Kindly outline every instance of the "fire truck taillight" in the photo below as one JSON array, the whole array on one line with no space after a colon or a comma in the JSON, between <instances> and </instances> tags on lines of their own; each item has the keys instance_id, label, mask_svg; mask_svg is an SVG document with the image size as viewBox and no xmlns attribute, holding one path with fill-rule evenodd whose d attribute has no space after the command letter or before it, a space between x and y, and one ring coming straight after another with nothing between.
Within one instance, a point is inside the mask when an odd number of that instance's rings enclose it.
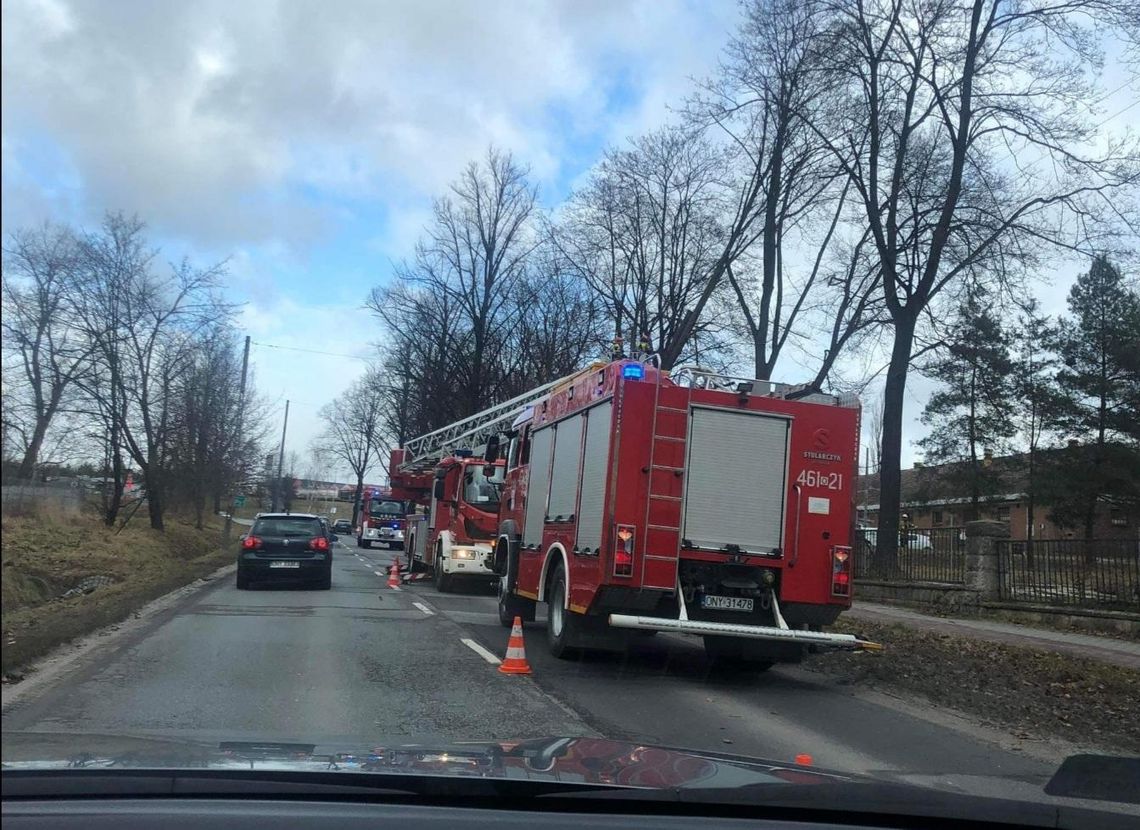
<instances>
[{"instance_id":1,"label":"fire truck taillight","mask_svg":"<svg viewBox=\"0 0 1140 830\"><path fill-rule=\"evenodd\" d=\"M851 577L851 549L847 547L836 547L832 549L833 562L831 591L833 596L850 597Z\"/></svg>"},{"instance_id":2,"label":"fire truck taillight","mask_svg":"<svg viewBox=\"0 0 1140 830\"><path fill-rule=\"evenodd\" d=\"M613 576L630 577L633 572L633 558L635 539L635 527L628 525L617 525L615 535L615 545L613 565Z\"/></svg>"}]
</instances>

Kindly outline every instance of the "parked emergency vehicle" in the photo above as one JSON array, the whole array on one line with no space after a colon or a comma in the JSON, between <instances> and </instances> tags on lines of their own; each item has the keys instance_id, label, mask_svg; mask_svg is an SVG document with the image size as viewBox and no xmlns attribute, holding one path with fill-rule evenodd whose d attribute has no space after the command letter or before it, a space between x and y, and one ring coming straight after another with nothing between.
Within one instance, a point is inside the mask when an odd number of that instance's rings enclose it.
<instances>
[{"instance_id":1,"label":"parked emergency vehicle","mask_svg":"<svg viewBox=\"0 0 1140 830\"><path fill-rule=\"evenodd\" d=\"M706 649L714 657L764 664L799 661L808 646L855 649L869 645L850 635L822 632L851 603L852 543L860 410L857 401L765 381L731 377L692 367L663 372L651 361L623 359L598 364L419 440L414 451L431 458L433 448L466 442L484 456L477 464L499 464L499 447L508 442L492 564L499 578L499 618L507 626L516 615L532 621L539 601L548 604L548 644L557 657L577 648L622 649L635 632L671 631L703 636Z\"/></svg>"},{"instance_id":2,"label":"parked emergency vehicle","mask_svg":"<svg viewBox=\"0 0 1140 830\"><path fill-rule=\"evenodd\" d=\"M390 488L374 488L370 487L363 490L359 517L360 524L357 540L357 547L370 548L374 543L382 547L397 549L403 549L405 541L406 519L407 505L400 499L394 496Z\"/></svg>"},{"instance_id":3,"label":"parked emergency vehicle","mask_svg":"<svg viewBox=\"0 0 1140 830\"><path fill-rule=\"evenodd\" d=\"M412 460L405 449L396 449L391 452L389 474L394 493L417 505L418 509L407 516L407 541L405 546L410 569L432 572L437 590L447 592L455 579L493 579L493 549L498 527L499 501L503 481L504 461L488 464L468 450L458 449L446 457Z\"/></svg>"}]
</instances>

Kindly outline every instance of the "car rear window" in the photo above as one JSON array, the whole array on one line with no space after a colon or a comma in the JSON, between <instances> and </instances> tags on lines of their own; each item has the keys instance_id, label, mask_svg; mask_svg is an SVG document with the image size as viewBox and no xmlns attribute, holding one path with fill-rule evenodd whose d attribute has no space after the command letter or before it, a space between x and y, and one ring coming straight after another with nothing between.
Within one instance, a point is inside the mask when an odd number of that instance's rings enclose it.
<instances>
[{"instance_id":1,"label":"car rear window","mask_svg":"<svg viewBox=\"0 0 1140 830\"><path fill-rule=\"evenodd\" d=\"M279 518L258 519L252 530L253 535L266 536L297 537L310 537L322 535L321 523L317 519L297 517L298 518L283 517Z\"/></svg>"}]
</instances>

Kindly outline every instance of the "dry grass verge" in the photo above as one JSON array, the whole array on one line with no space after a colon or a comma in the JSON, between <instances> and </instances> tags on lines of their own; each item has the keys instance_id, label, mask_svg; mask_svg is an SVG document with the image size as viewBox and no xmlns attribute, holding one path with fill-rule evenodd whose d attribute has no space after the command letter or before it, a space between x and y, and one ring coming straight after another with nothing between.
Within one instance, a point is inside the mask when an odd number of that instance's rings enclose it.
<instances>
[{"instance_id":1,"label":"dry grass verge","mask_svg":"<svg viewBox=\"0 0 1140 830\"><path fill-rule=\"evenodd\" d=\"M89 515L3 517L2 529L2 670L8 674L61 644L103 626L121 621L151 600L202 577L233 560L233 550L221 541L222 520L211 518L204 530L196 530L191 523L171 516L165 534L150 530L144 517L136 517L119 536ZM103 584L88 593L64 599L58 598L90 577L107 577Z\"/></svg>"}]
</instances>

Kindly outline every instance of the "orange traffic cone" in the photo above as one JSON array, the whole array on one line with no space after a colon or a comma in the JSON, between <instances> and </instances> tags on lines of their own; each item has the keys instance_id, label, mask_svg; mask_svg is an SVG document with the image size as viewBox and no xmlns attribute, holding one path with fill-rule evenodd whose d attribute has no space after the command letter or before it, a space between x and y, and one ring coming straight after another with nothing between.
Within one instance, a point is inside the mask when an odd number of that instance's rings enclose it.
<instances>
[{"instance_id":1,"label":"orange traffic cone","mask_svg":"<svg viewBox=\"0 0 1140 830\"><path fill-rule=\"evenodd\" d=\"M531 674L532 670L526 658L523 638L521 617L516 615L509 640L505 659L500 665L499 669L500 673L515 674Z\"/></svg>"},{"instance_id":2,"label":"orange traffic cone","mask_svg":"<svg viewBox=\"0 0 1140 830\"><path fill-rule=\"evenodd\" d=\"M389 571L389 575L387 583L388 588L399 587L399 577L397 565L394 561Z\"/></svg>"}]
</instances>

